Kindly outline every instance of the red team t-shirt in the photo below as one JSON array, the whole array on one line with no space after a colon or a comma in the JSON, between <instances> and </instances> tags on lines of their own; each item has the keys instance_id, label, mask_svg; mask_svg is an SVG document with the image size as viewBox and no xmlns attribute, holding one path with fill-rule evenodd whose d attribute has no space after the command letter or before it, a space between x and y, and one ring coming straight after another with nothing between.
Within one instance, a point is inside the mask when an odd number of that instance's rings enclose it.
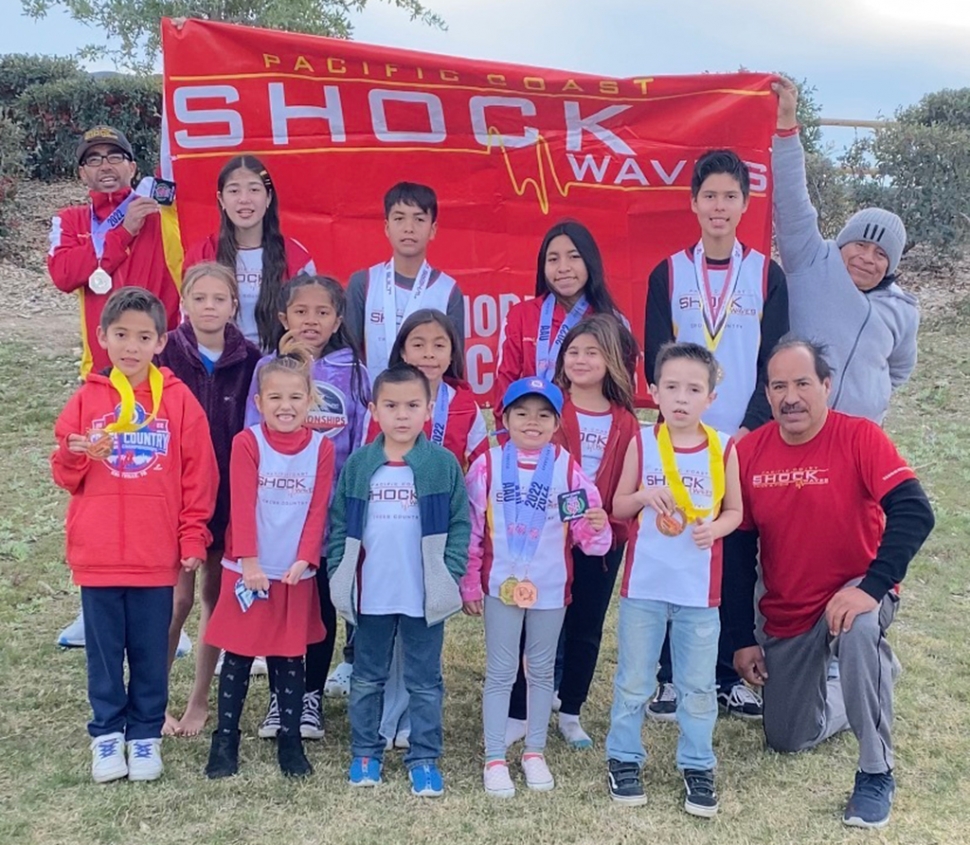
<instances>
[{"instance_id":1,"label":"red team t-shirt","mask_svg":"<svg viewBox=\"0 0 970 845\"><path fill-rule=\"evenodd\" d=\"M765 632L772 637L793 637L814 627L829 600L847 581L864 576L876 555L886 521L879 501L899 484L916 476L882 429L869 420L831 411L820 433L806 444L791 446L782 440L777 422L772 421L743 438L737 445L745 516L740 529L759 531L761 561L766 592L759 605L766 619Z\"/></svg>"}]
</instances>

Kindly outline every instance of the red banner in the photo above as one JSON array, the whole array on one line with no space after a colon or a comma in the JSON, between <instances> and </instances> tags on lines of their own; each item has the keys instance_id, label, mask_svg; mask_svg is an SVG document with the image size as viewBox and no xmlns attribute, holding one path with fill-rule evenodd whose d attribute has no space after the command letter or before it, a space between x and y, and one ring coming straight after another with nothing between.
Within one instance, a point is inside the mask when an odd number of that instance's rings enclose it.
<instances>
[{"instance_id":1,"label":"red banner","mask_svg":"<svg viewBox=\"0 0 970 845\"><path fill-rule=\"evenodd\" d=\"M610 289L642 342L647 275L659 260L698 239L698 226L689 204L690 173L697 157L709 148L733 147L752 169L752 199L738 237L766 253L770 243L769 145L776 116L769 75L749 73L617 78L419 53L355 42L191 20L180 29L163 21L165 131L163 166L178 183L178 214L185 246L217 229L216 175L227 158L246 151L266 162L279 194L283 231L307 245L319 270L346 282L351 272L388 259L390 251L383 230L383 194L399 180L432 185L439 197L438 233L429 250L429 262L456 277L466 298L467 374L475 391L487 399L493 385L500 329L509 306L534 292L537 249L547 228L564 217L577 218L591 229L602 251Z\"/></svg>"}]
</instances>

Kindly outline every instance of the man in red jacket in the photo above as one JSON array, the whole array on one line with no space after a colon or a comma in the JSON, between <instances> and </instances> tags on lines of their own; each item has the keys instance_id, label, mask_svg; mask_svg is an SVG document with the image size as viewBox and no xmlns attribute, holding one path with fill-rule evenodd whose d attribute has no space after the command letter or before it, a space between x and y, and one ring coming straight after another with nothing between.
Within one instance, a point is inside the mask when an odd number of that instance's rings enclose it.
<instances>
[{"instance_id":1,"label":"man in red jacket","mask_svg":"<svg viewBox=\"0 0 970 845\"><path fill-rule=\"evenodd\" d=\"M155 200L134 194L131 186L136 170L131 144L121 132L109 126L95 126L84 133L77 149L80 179L89 190L89 204L62 209L52 219L48 268L54 284L65 293L77 292L80 300L82 347L81 375L85 378L92 369L97 372L111 365L106 353L94 340L100 316L109 295L123 286L134 285L147 289L161 300L165 308L168 328L173 330L179 323L179 296L177 284L166 260L159 206Z\"/></svg>"},{"instance_id":2,"label":"man in red jacket","mask_svg":"<svg viewBox=\"0 0 970 845\"><path fill-rule=\"evenodd\" d=\"M66 558L76 584L81 588L87 658L93 779L101 783L127 776L129 780L154 780L162 774L160 747L168 695L168 633L173 611L173 590L181 569L192 571L200 566L212 537L207 527L215 505L218 471L205 412L187 387L167 369L157 369L152 362L166 344L165 310L156 296L131 285L113 294L105 305L96 334L113 365L110 376L93 372L65 406L54 427L58 446L50 459L54 481L71 494L66 521Z\"/></svg>"}]
</instances>

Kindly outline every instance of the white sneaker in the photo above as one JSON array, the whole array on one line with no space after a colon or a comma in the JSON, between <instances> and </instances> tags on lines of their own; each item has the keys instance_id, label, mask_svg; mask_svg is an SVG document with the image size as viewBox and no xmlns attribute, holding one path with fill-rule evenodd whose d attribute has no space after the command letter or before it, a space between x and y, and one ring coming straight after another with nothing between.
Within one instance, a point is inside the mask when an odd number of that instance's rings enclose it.
<instances>
[{"instance_id":1,"label":"white sneaker","mask_svg":"<svg viewBox=\"0 0 970 845\"><path fill-rule=\"evenodd\" d=\"M515 787L510 775L507 763L503 760L488 762L483 769L483 780L485 792L492 797L510 798L515 796Z\"/></svg>"},{"instance_id":2,"label":"white sneaker","mask_svg":"<svg viewBox=\"0 0 970 845\"><path fill-rule=\"evenodd\" d=\"M592 740L582 727L578 715L572 715L560 713L558 720L558 727L560 733L566 741L573 749L582 750L591 748L593 744Z\"/></svg>"},{"instance_id":3,"label":"white sneaker","mask_svg":"<svg viewBox=\"0 0 970 845\"><path fill-rule=\"evenodd\" d=\"M324 739L325 731L319 691L304 692L300 726L301 738L306 739Z\"/></svg>"},{"instance_id":4,"label":"white sneaker","mask_svg":"<svg viewBox=\"0 0 970 845\"><path fill-rule=\"evenodd\" d=\"M105 783L122 778L128 775L128 767L126 763L124 751L124 735L118 732L95 737L90 744L92 755L92 778L97 783Z\"/></svg>"},{"instance_id":5,"label":"white sneaker","mask_svg":"<svg viewBox=\"0 0 970 845\"><path fill-rule=\"evenodd\" d=\"M555 785L554 779L547 765L543 754L532 752L522 755L521 763L528 787L536 791L548 791L553 789Z\"/></svg>"},{"instance_id":6,"label":"white sneaker","mask_svg":"<svg viewBox=\"0 0 970 845\"><path fill-rule=\"evenodd\" d=\"M349 696L350 692L350 682L353 671L353 665L343 662L341 662L326 680L324 688L324 695L328 698L345 698Z\"/></svg>"},{"instance_id":7,"label":"white sneaker","mask_svg":"<svg viewBox=\"0 0 970 845\"><path fill-rule=\"evenodd\" d=\"M556 713L560 712L562 703L559 694L558 690L553 692L552 707L552 712Z\"/></svg>"},{"instance_id":8,"label":"white sneaker","mask_svg":"<svg viewBox=\"0 0 970 845\"><path fill-rule=\"evenodd\" d=\"M152 739L135 740L127 742L128 758L128 780L133 781L150 781L158 779L163 774L163 764L160 752L162 738L150 738Z\"/></svg>"},{"instance_id":9,"label":"white sneaker","mask_svg":"<svg viewBox=\"0 0 970 845\"><path fill-rule=\"evenodd\" d=\"M258 656L253 659L253 661L250 672L250 676L268 676L268 666L265 657Z\"/></svg>"},{"instance_id":10,"label":"white sneaker","mask_svg":"<svg viewBox=\"0 0 970 845\"><path fill-rule=\"evenodd\" d=\"M180 633L180 635L175 654L176 658L182 658L187 656L191 653L192 647L192 641L183 629Z\"/></svg>"},{"instance_id":11,"label":"white sneaker","mask_svg":"<svg viewBox=\"0 0 970 845\"><path fill-rule=\"evenodd\" d=\"M85 644L85 637L83 617L83 612L80 612L74 620L58 634L57 645L64 648L84 648Z\"/></svg>"}]
</instances>

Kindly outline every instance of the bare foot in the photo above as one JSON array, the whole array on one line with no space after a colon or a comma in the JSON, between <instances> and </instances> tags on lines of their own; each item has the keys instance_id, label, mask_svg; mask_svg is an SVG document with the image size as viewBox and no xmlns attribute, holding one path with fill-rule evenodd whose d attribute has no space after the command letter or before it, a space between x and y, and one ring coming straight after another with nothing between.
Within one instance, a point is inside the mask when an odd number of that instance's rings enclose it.
<instances>
[{"instance_id":1,"label":"bare foot","mask_svg":"<svg viewBox=\"0 0 970 845\"><path fill-rule=\"evenodd\" d=\"M178 720L167 711L166 710L164 724L162 730L162 736L178 736L181 732L179 720Z\"/></svg>"},{"instance_id":2,"label":"bare foot","mask_svg":"<svg viewBox=\"0 0 970 845\"><path fill-rule=\"evenodd\" d=\"M196 736L203 730L208 718L208 711L206 707L198 707L190 703L179 722L179 733L183 736Z\"/></svg>"}]
</instances>

